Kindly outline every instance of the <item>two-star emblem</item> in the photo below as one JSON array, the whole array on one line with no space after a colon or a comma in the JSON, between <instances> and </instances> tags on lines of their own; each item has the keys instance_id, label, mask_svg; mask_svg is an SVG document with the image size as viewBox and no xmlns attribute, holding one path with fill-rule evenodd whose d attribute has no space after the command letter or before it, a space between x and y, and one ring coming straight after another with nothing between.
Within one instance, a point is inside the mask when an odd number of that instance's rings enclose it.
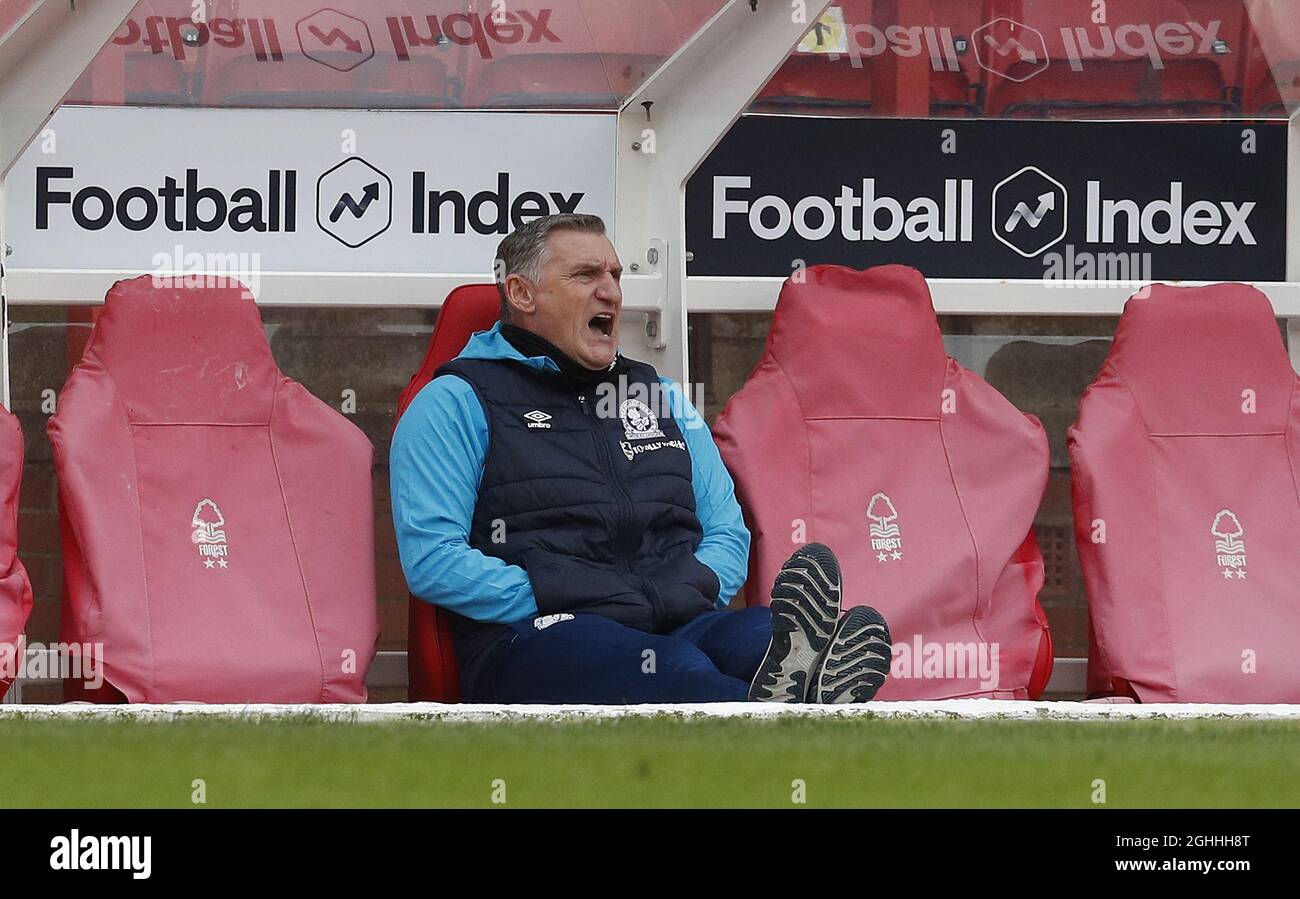
<instances>
[{"instance_id":1,"label":"two-star emblem","mask_svg":"<svg viewBox=\"0 0 1300 899\"><path fill-rule=\"evenodd\" d=\"M214 569L214 562L211 558L204 561L205 568L210 569ZM220 559L215 563L222 568L228 568L228 561L224 559Z\"/></svg>"}]
</instances>

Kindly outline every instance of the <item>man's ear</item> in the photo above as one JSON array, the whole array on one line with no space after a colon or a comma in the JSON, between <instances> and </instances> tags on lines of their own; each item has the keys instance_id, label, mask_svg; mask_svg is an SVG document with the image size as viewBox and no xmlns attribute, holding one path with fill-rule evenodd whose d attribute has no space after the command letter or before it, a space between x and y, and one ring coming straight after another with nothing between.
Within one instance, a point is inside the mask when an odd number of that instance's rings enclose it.
<instances>
[{"instance_id":1,"label":"man's ear","mask_svg":"<svg viewBox=\"0 0 1300 899\"><path fill-rule=\"evenodd\" d=\"M512 274L506 277L505 286L506 294L513 313L519 313L530 314L536 310L536 303L533 288L529 281L519 274Z\"/></svg>"}]
</instances>

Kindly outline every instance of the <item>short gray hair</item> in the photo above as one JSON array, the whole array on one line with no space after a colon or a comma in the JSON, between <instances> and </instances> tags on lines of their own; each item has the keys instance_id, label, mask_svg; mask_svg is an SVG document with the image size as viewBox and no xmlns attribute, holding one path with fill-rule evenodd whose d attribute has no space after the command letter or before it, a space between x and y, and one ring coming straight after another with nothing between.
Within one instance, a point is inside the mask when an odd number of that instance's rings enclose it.
<instances>
[{"instance_id":1,"label":"short gray hair","mask_svg":"<svg viewBox=\"0 0 1300 899\"><path fill-rule=\"evenodd\" d=\"M600 216L575 213L559 213L540 217L519 227L499 244L494 267L494 275L500 298L500 317L503 322L510 322L511 311L505 284L506 278L512 274L519 274L534 283L538 282L547 259L547 238L552 231L569 230L606 235L606 227Z\"/></svg>"}]
</instances>

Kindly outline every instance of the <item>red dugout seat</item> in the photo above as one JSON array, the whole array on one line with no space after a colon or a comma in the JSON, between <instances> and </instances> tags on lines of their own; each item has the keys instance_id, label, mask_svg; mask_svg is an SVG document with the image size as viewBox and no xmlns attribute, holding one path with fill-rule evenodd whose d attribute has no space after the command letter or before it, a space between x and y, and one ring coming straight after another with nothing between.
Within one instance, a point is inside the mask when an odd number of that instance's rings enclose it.
<instances>
[{"instance_id":1,"label":"red dugout seat","mask_svg":"<svg viewBox=\"0 0 1300 899\"><path fill-rule=\"evenodd\" d=\"M1047 623L1036 598L1043 581L1043 563L1031 529L1048 474L1048 444L1041 425L946 355L926 282L920 273L904 266L883 266L860 272L837 266L813 266L800 284L788 279L780 295L764 354L745 385L728 403L714 430L753 536L746 602L763 604L780 566L798 542L827 543L840 558L844 576L844 605L872 604L886 614L895 643L894 673L879 693L881 700L1038 696L1051 673L1052 653Z\"/></svg>"},{"instance_id":2,"label":"red dugout seat","mask_svg":"<svg viewBox=\"0 0 1300 899\"><path fill-rule=\"evenodd\" d=\"M863 116L872 114L872 86L871 59L864 65L855 67L851 58L843 56L833 59L826 55L794 53L786 60L755 99L751 107L753 112L820 115ZM976 116L980 113L974 90L962 72L932 72L930 76L930 109L933 116Z\"/></svg>"},{"instance_id":3,"label":"red dugout seat","mask_svg":"<svg viewBox=\"0 0 1300 899\"><path fill-rule=\"evenodd\" d=\"M751 112L801 114L824 116L872 116L873 75L877 66L891 57L872 50L874 38L867 29L915 28L919 26L946 29L956 38L968 38L972 27L979 24L979 10L962 1L936 4L921 20L885 23L874 20L872 0L841 0L834 5L845 22L845 39L849 54L809 53L794 49L751 104ZM980 88L971 78L964 59L958 59L959 71L931 70L928 74L931 117L973 117L981 115Z\"/></svg>"},{"instance_id":4,"label":"red dugout seat","mask_svg":"<svg viewBox=\"0 0 1300 899\"><path fill-rule=\"evenodd\" d=\"M1183 60L1166 62L1163 70L1154 70L1146 60L1108 60L1082 72L1073 72L1067 64L1052 63L1042 72L1023 83L1005 83L993 93L991 114L1015 118L1071 119L1140 117L1144 118L1185 117L1216 118L1237 113L1238 105L1227 98L1227 91L1220 68L1211 60ZM1016 63L1012 75L1024 63Z\"/></svg>"},{"instance_id":5,"label":"red dugout seat","mask_svg":"<svg viewBox=\"0 0 1300 899\"><path fill-rule=\"evenodd\" d=\"M130 702L361 702L378 634L374 571L371 446L360 430L277 369L255 304L239 286L198 288L156 287L148 275L114 284L83 355L64 387L48 427L60 486L66 587L62 640L103 644L103 671L110 686Z\"/></svg>"},{"instance_id":6,"label":"red dugout seat","mask_svg":"<svg viewBox=\"0 0 1300 899\"><path fill-rule=\"evenodd\" d=\"M490 54L469 53L464 73L467 108L615 108L649 77L717 10L708 0L673 0L641 0L634 4L582 3L552 4L532 15L540 22L533 39L493 43Z\"/></svg>"},{"instance_id":7,"label":"red dugout seat","mask_svg":"<svg viewBox=\"0 0 1300 899\"><path fill-rule=\"evenodd\" d=\"M1109 118L1220 117L1237 114L1240 105L1233 100L1219 56L1213 54L1181 56L1161 53L1158 68L1147 55L1117 50L1117 35L1128 26L1153 31L1163 25L1184 25L1193 19L1186 6L1176 0L1133 0L1111 5L1104 26L1093 21L1094 11L1088 0L1024 0L1023 23L1041 33L1049 62L1021 59L1015 54L1005 55L1005 77L993 76L989 83L988 110L991 115L1021 118ZM1028 36L1022 36L1032 51L1034 43ZM1136 45L1127 37L1129 50Z\"/></svg>"},{"instance_id":8,"label":"red dugout seat","mask_svg":"<svg viewBox=\"0 0 1300 899\"><path fill-rule=\"evenodd\" d=\"M258 65L254 56L250 54L230 59L209 78L206 94L208 105L261 108L415 108L419 109L456 108L460 106L460 84L449 75L445 63L437 59L421 57L401 62L387 58L370 60L367 64L348 71L336 71L312 59L292 57L270 66ZM340 66L352 63L346 54L341 54Z\"/></svg>"},{"instance_id":9,"label":"red dugout seat","mask_svg":"<svg viewBox=\"0 0 1300 899\"><path fill-rule=\"evenodd\" d=\"M1090 693L1130 695L1144 702L1300 702L1300 488L1300 389L1267 297L1240 283L1194 288L1155 286L1128 300L1106 363L1082 398L1079 417L1068 438L1072 462L1076 538L1089 599L1093 638L1089 664Z\"/></svg>"},{"instance_id":10,"label":"red dugout seat","mask_svg":"<svg viewBox=\"0 0 1300 899\"><path fill-rule=\"evenodd\" d=\"M451 291L440 310L425 358L400 396L393 427L420 390L432 380L438 368L458 355L474 332L491 328L498 319L500 299L495 284L463 285ZM408 643L408 697L410 701L457 702L460 697L458 671L453 648L450 626L445 616L439 615L437 607L411 595L409 607Z\"/></svg>"},{"instance_id":11,"label":"red dugout seat","mask_svg":"<svg viewBox=\"0 0 1300 899\"><path fill-rule=\"evenodd\" d=\"M4 673L17 671L21 662L19 639L23 635L33 604L32 588L26 570L17 556L17 524L20 486L24 455L23 437L18 418L0 407L0 699L6 694L12 682Z\"/></svg>"}]
</instances>

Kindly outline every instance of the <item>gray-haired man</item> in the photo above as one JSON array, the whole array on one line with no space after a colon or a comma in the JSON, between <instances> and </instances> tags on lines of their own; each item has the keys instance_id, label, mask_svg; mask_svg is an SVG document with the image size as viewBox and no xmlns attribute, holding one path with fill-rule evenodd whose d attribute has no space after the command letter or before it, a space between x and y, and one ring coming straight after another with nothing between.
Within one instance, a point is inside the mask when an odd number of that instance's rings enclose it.
<instances>
[{"instance_id":1,"label":"gray-haired man","mask_svg":"<svg viewBox=\"0 0 1300 899\"><path fill-rule=\"evenodd\" d=\"M889 671L889 637L883 619L867 607L854 608L841 622L839 568L829 550L816 544L797 551L777 579L771 606L724 612L746 576L749 542L733 486L705 424L676 384L617 352L622 267L598 217L565 213L534 220L507 237L497 251L502 323L473 337L463 352L417 395L396 429L391 456L392 496L399 551L412 594L450 611L464 697L470 701L511 702L863 701L875 693Z\"/></svg>"}]
</instances>

